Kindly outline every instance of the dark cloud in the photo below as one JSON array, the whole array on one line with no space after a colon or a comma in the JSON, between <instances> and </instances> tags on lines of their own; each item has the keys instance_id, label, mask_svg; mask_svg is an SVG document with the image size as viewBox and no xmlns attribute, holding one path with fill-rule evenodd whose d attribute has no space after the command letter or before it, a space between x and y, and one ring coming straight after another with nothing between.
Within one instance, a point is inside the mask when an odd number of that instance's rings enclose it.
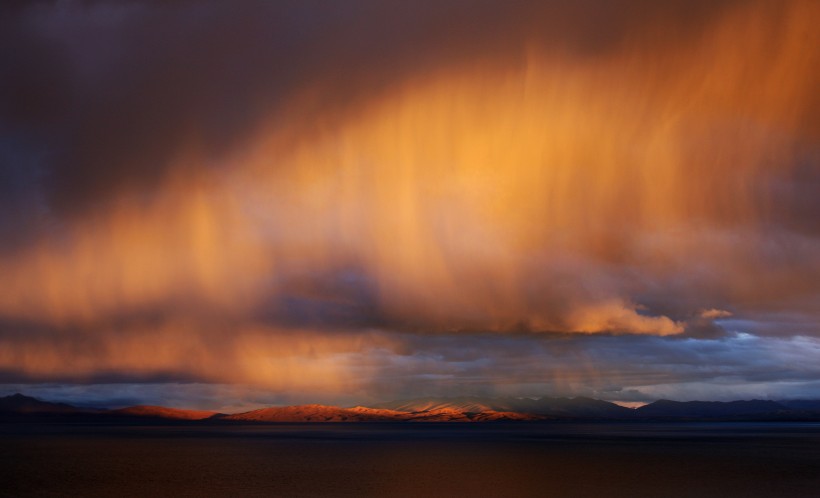
<instances>
[{"instance_id":1,"label":"dark cloud","mask_svg":"<svg viewBox=\"0 0 820 498\"><path fill-rule=\"evenodd\" d=\"M334 109L374 96L405 76L462 60L492 58L503 52L513 65L520 59L527 44L540 44L553 51L569 51L588 58L617 49L624 39L643 36L661 37L664 43L685 43L735 2L664 2L632 1L532 2L452 1L412 3L363 0L331 5L321 2L152 2L27 2L4 5L0 66L5 76L0 91L0 125L23 141L36 141L35 156L46 154L44 180L50 204L58 213L85 210L125 189L150 189L163 179L174 158L186 147L198 147L217 164L219 156L240 146L262 117L270 116L297 91L317 84L322 88L303 110L305 125ZM12 168L20 159L3 147L3 169Z\"/></svg>"}]
</instances>

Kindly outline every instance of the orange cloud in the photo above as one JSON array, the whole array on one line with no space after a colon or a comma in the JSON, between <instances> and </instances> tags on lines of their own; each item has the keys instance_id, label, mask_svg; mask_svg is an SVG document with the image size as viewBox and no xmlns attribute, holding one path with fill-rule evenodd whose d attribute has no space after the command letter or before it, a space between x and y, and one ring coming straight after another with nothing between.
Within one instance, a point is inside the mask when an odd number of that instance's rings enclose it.
<instances>
[{"instance_id":1,"label":"orange cloud","mask_svg":"<svg viewBox=\"0 0 820 498\"><path fill-rule=\"evenodd\" d=\"M188 371L207 376L226 357L221 378L304 388L356 388L345 353L362 346L354 338L334 339L331 334L281 337L256 331L261 322L288 330L288 309L305 302L305 315L327 308L330 322L367 314L368 324L413 331L527 331L669 335L685 332L684 316L725 317L724 302L757 303L815 290L819 261L812 241L771 250L766 244L776 235L769 224L792 209L779 203L771 182L794 177L802 149L815 138L805 104L816 99L818 57L817 2L794 1L774 17L764 2L730 9L682 43L655 47L652 28L626 37L615 49L588 58L533 41L515 54L467 57L414 74L353 105L316 110L332 82L314 81L254 129L238 147L221 156L222 169L206 169L208 145L186 138L158 187L148 192L135 189L51 230L21 252L1 258L0 314L7 319L95 335L93 354L66 343L53 347L33 339L0 350L0 364L31 374ZM683 297L680 310L674 298L657 312L644 300L662 293ZM234 326L209 338L211 324L221 320ZM360 280L334 287L347 271ZM155 325L121 325L152 319Z\"/></svg>"}]
</instances>

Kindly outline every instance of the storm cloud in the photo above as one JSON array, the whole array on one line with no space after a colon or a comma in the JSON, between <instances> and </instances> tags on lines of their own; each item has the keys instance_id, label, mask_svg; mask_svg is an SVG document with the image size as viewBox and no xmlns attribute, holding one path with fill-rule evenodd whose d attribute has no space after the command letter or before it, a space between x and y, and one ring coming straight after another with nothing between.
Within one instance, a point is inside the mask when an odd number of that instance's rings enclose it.
<instances>
[{"instance_id":1,"label":"storm cloud","mask_svg":"<svg viewBox=\"0 0 820 498\"><path fill-rule=\"evenodd\" d=\"M258 399L295 400L301 392L324 400L382 399L419 394L585 394L637 402L656 396L727 398L727 391L808 396L817 386L817 372L799 366L816 358L820 326L820 65L817 5L809 1L619 1L257 2L179 1L171 2L44 1L4 3L0 10L0 380L9 386L150 386L172 398L161 386L240 386Z\"/></svg>"}]
</instances>

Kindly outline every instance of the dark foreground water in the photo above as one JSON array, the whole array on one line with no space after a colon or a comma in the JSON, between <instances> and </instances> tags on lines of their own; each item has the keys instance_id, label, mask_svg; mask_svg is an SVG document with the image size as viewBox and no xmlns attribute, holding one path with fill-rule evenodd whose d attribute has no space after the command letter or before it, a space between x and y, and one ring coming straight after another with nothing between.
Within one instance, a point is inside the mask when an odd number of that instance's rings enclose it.
<instances>
[{"instance_id":1,"label":"dark foreground water","mask_svg":"<svg viewBox=\"0 0 820 498\"><path fill-rule=\"evenodd\" d=\"M291 424L256 426L125 426L0 424L0 496L149 496L296 497L300 496L355 497L384 496L519 497L820 497L820 424L764 423L622 424L618 423L412 424Z\"/></svg>"}]
</instances>

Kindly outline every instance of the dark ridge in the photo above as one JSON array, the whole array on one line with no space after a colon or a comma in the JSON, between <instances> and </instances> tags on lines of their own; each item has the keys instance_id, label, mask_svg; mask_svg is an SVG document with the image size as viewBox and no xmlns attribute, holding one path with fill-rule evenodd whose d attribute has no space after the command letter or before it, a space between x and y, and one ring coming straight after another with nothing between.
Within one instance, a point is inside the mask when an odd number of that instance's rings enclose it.
<instances>
[{"instance_id":1,"label":"dark ridge","mask_svg":"<svg viewBox=\"0 0 820 498\"><path fill-rule=\"evenodd\" d=\"M719 418L758 415L771 415L780 414L789 410L786 406L771 400L747 400L726 402L708 401L695 401L683 402L668 400L659 400L634 410L641 417L705 418Z\"/></svg>"},{"instance_id":2,"label":"dark ridge","mask_svg":"<svg viewBox=\"0 0 820 498\"><path fill-rule=\"evenodd\" d=\"M32 414L47 413L74 413L83 411L73 406L65 403L59 403L42 401L32 397L26 396L20 393L17 393L12 395L0 398L0 413Z\"/></svg>"},{"instance_id":3,"label":"dark ridge","mask_svg":"<svg viewBox=\"0 0 820 498\"><path fill-rule=\"evenodd\" d=\"M782 400L776 401L780 404L792 410L813 411L820 412L820 400L813 400L801 399L799 400Z\"/></svg>"},{"instance_id":4,"label":"dark ridge","mask_svg":"<svg viewBox=\"0 0 820 498\"><path fill-rule=\"evenodd\" d=\"M567 398L465 397L436 397L399 400L362 407L343 408L334 406L316 405L265 408L246 413L232 414L141 405L113 410L81 409L68 404L44 401L18 393L0 398L0 420L16 422L40 421L121 424L197 424L220 423L227 424L300 422L366 422L381 421L404 422L426 422L555 421L561 420L618 421L632 420L641 421L820 421L820 400L790 400L777 402L770 400L745 400L728 402L659 400L637 409L630 409L606 401L584 397Z\"/></svg>"}]
</instances>

